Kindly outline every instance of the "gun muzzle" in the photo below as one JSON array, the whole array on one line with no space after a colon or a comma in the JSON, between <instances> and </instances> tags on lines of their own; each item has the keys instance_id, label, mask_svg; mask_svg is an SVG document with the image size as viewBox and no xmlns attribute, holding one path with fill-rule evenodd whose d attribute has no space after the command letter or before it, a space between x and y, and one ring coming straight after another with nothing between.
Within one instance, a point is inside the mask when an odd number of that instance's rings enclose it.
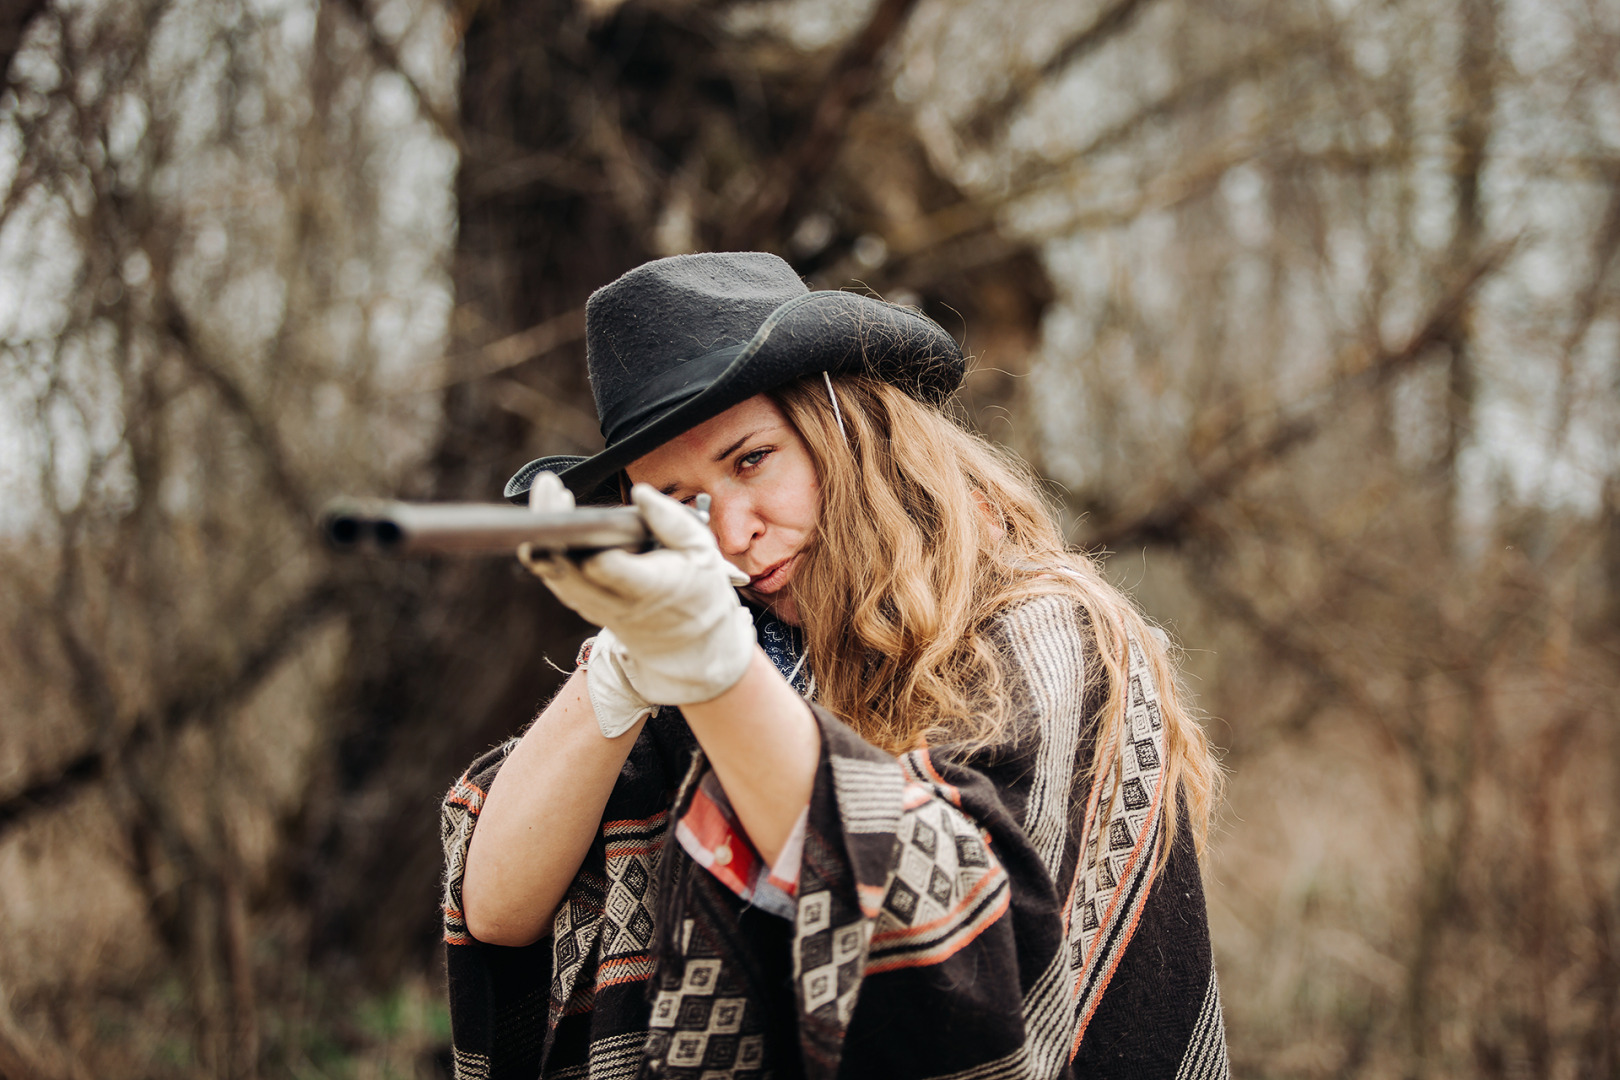
<instances>
[{"instance_id":1,"label":"gun muzzle","mask_svg":"<svg viewBox=\"0 0 1620 1080\"><path fill-rule=\"evenodd\" d=\"M328 504L322 514L321 529L329 544L338 551L405 556L436 554L467 555L511 554L524 541L537 551L583 554L613 548L640 551L653 547L653 538L634 507L584 508L552 513L537 513L526 508L499 504L459 503L424 504L377 500L340 499Z\"/></svg>"}]
</instances>

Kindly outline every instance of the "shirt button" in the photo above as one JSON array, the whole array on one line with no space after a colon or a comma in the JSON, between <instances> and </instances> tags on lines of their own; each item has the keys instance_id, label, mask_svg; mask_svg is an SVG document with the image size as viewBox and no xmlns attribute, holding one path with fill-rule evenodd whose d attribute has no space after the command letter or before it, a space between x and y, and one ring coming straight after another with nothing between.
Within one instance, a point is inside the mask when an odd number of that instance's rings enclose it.
<instances>
[{"instance_id":1,"label":"shirt button","mask_svg":"<svg viewBox=\"0 0 1620 1080\"><path fill-rule=\"evenodd\" d=\"M715 863L721 866L729 865L732 860L732 854L729 844L729 840L722 843L715 851L713 855Z\"/></svg>"}]
</instances>

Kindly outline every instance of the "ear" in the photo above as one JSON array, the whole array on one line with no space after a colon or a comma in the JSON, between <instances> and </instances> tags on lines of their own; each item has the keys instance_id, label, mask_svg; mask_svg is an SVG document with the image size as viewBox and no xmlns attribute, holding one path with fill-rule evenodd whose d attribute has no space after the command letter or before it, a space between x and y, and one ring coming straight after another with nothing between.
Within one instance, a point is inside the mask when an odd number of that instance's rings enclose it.
<instances>
[{"instance_id":1,"label":"ear","mask_svg":"<svg viewBox=\"0 0 1620 1080\"><path fill-rule=\"evenodd\" d=\"M1004 536L1010 531L1004 514L994 506L982 490L975 485L971 490L972 496L980 514L986 535L990 537Z\"/></svg>"}]
</instances>

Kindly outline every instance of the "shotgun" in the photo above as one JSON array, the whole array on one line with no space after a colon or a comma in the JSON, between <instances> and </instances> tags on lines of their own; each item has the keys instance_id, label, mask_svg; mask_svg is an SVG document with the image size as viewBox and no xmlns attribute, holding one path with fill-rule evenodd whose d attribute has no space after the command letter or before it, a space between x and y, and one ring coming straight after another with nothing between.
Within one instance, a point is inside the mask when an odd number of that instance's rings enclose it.
<instances>
[{"instance_id":1,"label":"shotgun","mask_svg":"<svg viewBox=\"0 0 1620 1080\"><path fill-rule=\"evenodd\" d=\"M321 531L332 548L342 552L360 552L399 556L438 555L510 555L525 541L536 550L581 555L613 548L642 552L658 546L635 507L582 507L560 512L536 512L526 508L501 504L463 503L414 503L382 500L342 498L328 504L321 515ZM707 524L709 496L699 494L693 511Z\"/></svg>"}]
</instances>

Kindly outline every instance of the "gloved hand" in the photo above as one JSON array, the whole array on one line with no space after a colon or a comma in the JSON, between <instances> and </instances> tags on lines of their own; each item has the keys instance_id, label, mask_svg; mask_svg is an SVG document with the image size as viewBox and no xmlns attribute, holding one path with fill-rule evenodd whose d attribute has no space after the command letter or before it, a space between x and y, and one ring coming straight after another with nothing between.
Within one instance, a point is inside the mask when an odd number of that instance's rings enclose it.
<instances>
[{"instance_id":1,"label":"gloved hand","mask_svg":"<svg viewBox=\"0 0 1620 1080\"><path fill-rule=\"evenodd\" d=\"M592 640L589 659L586 665L588 695L601 732L605 738L615 738L633 728L654 710L654 706L634 690L624 672L621 663L622 647L610 631L604 630ZM533 511L541 513L570 511L575 507L574 497L554 473L541 472L535 478L530 490L529 505ZM528 544L523 544L517 555L532 570L536 561L531 555Z\"/></svg>"},{"instance_id":2,"label":"gloved hand","mask_svg":"<svg viewBox=\"0 0 1620 1080\"><path fill-rule=\"evenodd\" d=\"M647 703L679 705L710 700L735 684L749 665L755 643L752 621L733 588L746 583L748 577L725 562L708 528L684 506L641 483L631 490L631 500L663 547L640 555L612 549L577 563L565 556L539 556L522 547L518 556L561 600L587 620L608 629L616 640L609 650L629 687ZM557 494L561 482L542 474L531 491L531 504L557 510L571 504L571 496ZM600 639L588 666L595 671Z\"/></svg>"},{"instance_id":3,"label":"gloved hand","mask_svg":"<svg viewBox=\"0 0 1620 1080\"><path fill-rule=\"evenodd\" d=\"M603 628L593 640L586 670L588 695L602 735L607 738L615 738L632 729L655 710L655 706L636 691L624 670L625 653L622 645L610 630Z\"/></svg>"}]
</instances>

